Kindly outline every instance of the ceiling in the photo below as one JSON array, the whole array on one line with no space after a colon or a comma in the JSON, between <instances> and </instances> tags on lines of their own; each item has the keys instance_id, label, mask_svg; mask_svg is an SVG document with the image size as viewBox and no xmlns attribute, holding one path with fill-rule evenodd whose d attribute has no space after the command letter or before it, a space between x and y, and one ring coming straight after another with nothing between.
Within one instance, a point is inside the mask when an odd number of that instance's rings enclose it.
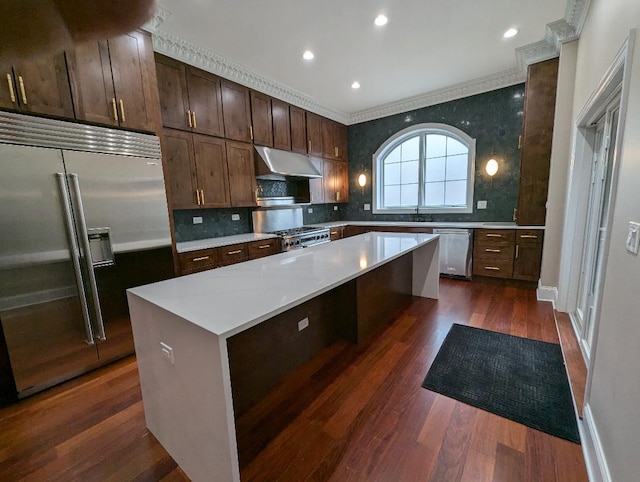
<instances>
[{"instance_id":1,"label":"ceiling","mask_svg":"<svg viewBox=\"0 0 640 482\"><path fill-rule=\"evenodd\" d=\"M577 1L569 0L569 6L562 0L409 0L359 0L158 0L160 9L150 29L154 34L154 49L166 54L340 121L350 123L386 115L391 110L401 111L409 99L422 98L425 105L429 104L428 98L447 92L453 87L461 94L475 93L524 81L524 71L518 64L516 49L549 41L549 24L561 20L562 26L574 28L564 18ZM382 12L390 19L386 26L376 27L373 20ZM519 33L511 39L503 39L502 34L510 27L518 27ZM312 61L303 60L302 55L307 48L316 54ZM357 80L362 87L355 91L350 85ZM453 91L444 97L457 97Z\"/></svg>"}]
</instances>

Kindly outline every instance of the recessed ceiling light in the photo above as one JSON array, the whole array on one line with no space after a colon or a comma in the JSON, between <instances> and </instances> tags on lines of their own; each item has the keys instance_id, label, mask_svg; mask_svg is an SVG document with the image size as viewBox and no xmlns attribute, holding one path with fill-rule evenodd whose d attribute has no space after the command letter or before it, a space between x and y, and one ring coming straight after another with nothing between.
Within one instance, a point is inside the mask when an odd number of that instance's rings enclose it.
<instances>
[{"instance_id":1,"label":"recessed ceiling light","mask_svg":"<svg viewBox=\"0 0 640 482\"><path fill-rule=\"evenodd\" d=\"M353 90L354 89L359 89L360 87L360 83L358 81L354 81L351 86Z\"/></svg>"},{"instance_id":2,"label":"recessed ceiling light","mask_svg":"<svg viewBox=\"0 0 640 482\"><path fill-rule=\"evenodd\" d=\"M312 60L314 57L314 53L309 50L305 50L303 54L303 58L306 60Z\"/></svg>"},{"instance_id":3,"label":"recessed ceiling light","mask_svg":"<svg viewBox=\"0 0 640 482\"><path fill-rule=\"evenodd\" d=\"M388 19L385 15L381 14L377 16L374 21L375 25L379 26L383 26L387 24L388 20Z\"/></svg>"},{"instance_id":4,"label":"recessed ceiling light","mask_svg":"<svg viewBox=\"0 0 640 482\"><path fill-rule=\"evenodd\" d=\"M513 37L518 34L518 29L514 28L509 28L503 35L504 38L509 38Z\"/></svg>"}]
</instances>

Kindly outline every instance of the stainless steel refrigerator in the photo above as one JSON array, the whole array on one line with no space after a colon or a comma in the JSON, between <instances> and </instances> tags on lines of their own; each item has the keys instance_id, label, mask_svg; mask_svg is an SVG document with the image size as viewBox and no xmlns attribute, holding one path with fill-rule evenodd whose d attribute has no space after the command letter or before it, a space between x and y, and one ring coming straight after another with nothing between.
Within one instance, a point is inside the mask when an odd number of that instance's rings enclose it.
<instances>
[{"instance_id":1,"label":"stainless steel refrigerator","mask_svg":"<svg viewBox=\"0 0 640 482\"><path fill-rule=\"evenodd\" d=\"M172 276L172 265L170 231L161 160L159 139L155 136L0 112L0 317L17 395L22 397L134 352L125 292L126 288Z\"/></svg>"}]
</instances>

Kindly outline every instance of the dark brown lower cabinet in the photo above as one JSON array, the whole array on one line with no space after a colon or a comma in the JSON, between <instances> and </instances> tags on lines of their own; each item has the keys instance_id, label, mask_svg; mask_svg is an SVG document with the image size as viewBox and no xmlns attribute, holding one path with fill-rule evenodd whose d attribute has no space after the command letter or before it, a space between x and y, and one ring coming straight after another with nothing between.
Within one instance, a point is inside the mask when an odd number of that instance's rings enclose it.
<instances>
[{"instance_id":1,"label":"dark brown lower cabinet","mask_svg":"<svg viewBox=\"0 0 640 482\"><path fill-rule=\"evenodd\" d=\"M477 229L474 233L473 275L537 282L540 276L540 271L542 252L543 230L502 230Z\"/></svg>"},{"instance_id":2,"label":"dark brown lower cabinet","mask_svg":"<svg viewBox=\"0 0 640 482\"><path fill-rule=\"evenodd\" d=\"M543 230L519 230L516 234L516 240L515 253L513 265L513 279L531 281L538 281L540 274L543 243Z\"/></svg>"},{"instance_id":3,"label":"dark brown lower cabinet","mask_svg":"<svg viewBox=\"0 0 640 482\"><path fill-rule=\"evenodd\" d=\"M185 275L246 261L260 258L279 253L281 252L280 238L269 238L267 239L254 241L192 251L178 254L178 258L181 274Z\"/></svg>"}]
</instances>

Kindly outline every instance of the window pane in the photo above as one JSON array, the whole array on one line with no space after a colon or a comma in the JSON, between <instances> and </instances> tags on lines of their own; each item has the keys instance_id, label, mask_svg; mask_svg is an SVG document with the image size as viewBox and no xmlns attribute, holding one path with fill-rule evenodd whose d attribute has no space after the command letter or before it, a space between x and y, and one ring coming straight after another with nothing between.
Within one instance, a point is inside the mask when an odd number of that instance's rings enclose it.
<instances>
[{"instance_id":1,"label":"window pane","mask_svg":"<svg viewBox=\"0 0 640 482\"><path fill-rule=\"evenodd\" d=\"M447 154L448 156L460 154L468 154L468 148L463 144L457 140L451 137L447 137Z\"/></svg>"},{"instance_id":2,"label":"window pane","mask_svg":"<svg viewBox=\"0 0 640 482\"><path fill-rule=\"evenodd\" d=\"M392 207L400 205L400 186L384 186L384 203L385 207Z\"/></svg>"},{"instance_id":3,"label":"window pane","mask_svg":"<svg viewBox=\"0 0 640 482\"><path fill-rule=\"evenodd\" d=\"M467 185L466 181L452 181L450 182L446 182L445 195L445 205L466 205L466 191Z\"/></svg>"},{"instance_id":4,"label":"window pane","mask_svg":"<svg viewBox=\"0 0 640 482\"><path fill-rule=\"evenodd\" d=\"M460 180L467 179L468 173L468 155L457 155L453 156L447 157L446 166L446 180Z\"/></svg>"},{"instance_id":5,"label":"window pane","mask_svg":"<svg viewBox=\"0 0 640 482\"><path fill-rule=\"evenodd\" d=\"M410 183L417 183L419 180L419 161L418 160L410 162L405 162L401 163L401 179L403 184Z\"/></svg>"},{"instance_id":6,"label":"window pane","mask_svg":"<svg viewBox=\"0 0 640 482\"><path fill-rule=\"evenodd\" d=\"M434 183L425 183L425 206L438 206L443 205L444 201L444 182L438 182Z\"/></svg>"},{"instance_id":7,"label":"window pane","mask_svg":"<svg viewBox=\"0 0 640 482\"><path fill-rule=\"evenodd\" d=\"M386 164L397 162L400 162L401 146L398 146L395 148L385 157L384 162Z\"/></svg>"},{"instance_id":8,"label":"window pane","mask_svg":"<svg viewBox=\"0 0 640 482\"><path fill-rule=\"evenodd\" d=\"M406 141L401 144L402 149L402 153L401 158L402 161L415 160L419 159L419 137L417 136Z\"/></svg>"},{"instance_id":9,"label":"window pane","mask_svg":"<svg viewBox=\"0 0 640 482\"><path fill-rule=\"evenodd\" d=\"M400 184L401 180L400 174L401 172L401 165L399 162L394 164L386 164L384 167L384 182L385 186L393 184Z\"/></svg>"},{"instance_id":10,"label":"window pane","mask_svg":"<svg viewBox=\"0 0 640 482\"><path fill-rule=\"evenodd\" d=\"M418 206L418 183L414 184L408 184L402 185L401 190L401 206Z\"/></svg>"},{"instance_id":11,"label":"window pane","mask_svg":"<svg viewBox=\"0 0 640 482\"><path fill-rule=\"evenodd\" d=\"M438 157L440 158L426 159L426 167L425 174L424 178L425 182L441 181L445 181L445 157Z\"/></svg>"},{"instance_id":12,"label":"window pane","mask_svg":"<svg viewBox=\"0 0 640 482\"><path fill-rule=\"evenodd\" d=\"M438 157L442 157L446 155L446 143L447 137L443 135L437 134L430 134L426 136L426 157L429 158Z\"/></svg>"}]
</instances>

